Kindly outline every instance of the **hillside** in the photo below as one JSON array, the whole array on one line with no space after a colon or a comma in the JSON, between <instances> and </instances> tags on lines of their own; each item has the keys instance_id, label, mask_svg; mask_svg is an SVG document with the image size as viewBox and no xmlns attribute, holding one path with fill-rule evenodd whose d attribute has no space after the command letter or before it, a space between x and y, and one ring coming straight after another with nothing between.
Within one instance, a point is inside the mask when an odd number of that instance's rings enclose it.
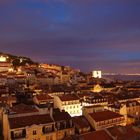
<instances>
[{"instance_id":1,"label":"hillside","mask_svg":"<svg viewBox=\"0 0 140 140\"><path fill-rule=\"evenodd\" d=\"M1 52L0 51L0 56L6 56L7 57L7 61L10 62L12 62L13 66L23 66L27 64L32 65L33 64L37 64L37 62L32 61L30 58L22 56L18 56L14 55Z\"/></svg>"}]
</instances>

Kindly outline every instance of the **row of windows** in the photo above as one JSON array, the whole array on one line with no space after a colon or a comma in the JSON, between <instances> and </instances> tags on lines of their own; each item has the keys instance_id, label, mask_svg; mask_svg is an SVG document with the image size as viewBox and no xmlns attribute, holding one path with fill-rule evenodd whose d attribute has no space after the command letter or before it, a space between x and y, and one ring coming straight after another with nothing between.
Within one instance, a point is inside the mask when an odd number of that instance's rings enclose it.
<instances>
[{"instance_id":1,"label":"row of windows","mask_svg":"<svg viewBox=\"0 0 140 140\"><path fill-rule=\"evenodd\" d=\"M74 104L79 104L79 100L77 101L69 101L63 102L63 105L67 105Z\"/></svg>"},{"instance_id":2,"label":"row of windows","mask_svg":"<svg viewBox=\"0 0 140 140\"><path fill-rule=\"evenodd\" d=\"M74 110L69 112L70 114L74 114L79 113L79 110L75 111L77 110Z\"/></svg>"},{"instance_id":3,"label":"row of windows","mask_svg":"<svg viewBox=\"0 0 140 140\"><path fill-rule=\"evenodd\" d=\"M124 118L120 118L118 119L114 119L100 122L97 123L97 126L106 125L113 123L115 123L119 122L124 121Z\"/></svg>"},{"instance_id":4,"label":"row of windows","mask_svg":"<svg viewBox=\"0 0 140 140\"><path fill-rule=\"evenodd\" d=\"M131 112L132 110L132 112L136 111L140 111L140 107L134 107L126 109L129 111L127 112Z\"/></svg>"},{"instance_id":5,"label":"row of windows","mask_svg":"<svg viewBox=\"0 0 140 140\"><path fill-rule=\"evenodd\" d=\"M107 102L107 100L105 99L96 99L90 100L88 99L87 101L99 103L97 102Z\"/></svg>"},{"instance_id":6,"label":"row of windows","mask_svg":"<svg viewBox=\"0 0 140 140\"><path fill-rule=\"evenodd\" d=\"M11 138L22 138L26 137L26 129L22 129L24 130L15 131L11 131ZM44 126L42 129L42 133L44 134L54 131L54 126L53 125L51 126L47 127L49 126ZM37 130L33 130L32 133L32 135L37 135ZM37 140L38 140L38 139L37 138Z\"/></svg>"},{"instance_id":7,"label":"row of windows","mask_svg":"<svg viewBox=\"0 0 140 140\"><path fill-rule=\"evenodd\" d=\"M79 108L79 105L75 106L69 106L63 107L64 110L71 109Z\"/></svg>"},{"instance_id":8,"label":"row of windows","mask_svg":"<svg viewBox=\"0 0 140 140\"><path fill-rule=\"evenodd\" d=\"M46 140L53 140L53 136L48 136L47 135ZM40 140L40 138L35 138L32 140Z\"/></svg>"}]
</instances>

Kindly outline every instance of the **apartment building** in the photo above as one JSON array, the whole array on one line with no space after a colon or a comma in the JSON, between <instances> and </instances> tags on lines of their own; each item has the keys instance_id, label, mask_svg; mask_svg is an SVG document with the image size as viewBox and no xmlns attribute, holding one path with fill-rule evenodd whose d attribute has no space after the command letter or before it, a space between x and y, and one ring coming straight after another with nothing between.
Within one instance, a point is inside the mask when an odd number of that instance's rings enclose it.
<instances>
[{"instance_id":1,"label":"apartment building","mask_svg":"<svg viewBox=\"0 0 140 140\"><path fill-rule=\"evenodd\" d=\"M82 114L81 105L79 98L78 99L77 95L73 94L66 94L59 96L55 96L54 99L54 106L55 108L59 108L60 110L64 110L70 114L72 116L80 115Z\"/></svg>"},{"instance_id":2,"label":"apartment building","mask_svg":"<svg viewBox=\"0 0 140 140\"><path fill-rule=\"evenodd\" d=\"M88 111L85 107L83 110L83 114L89 122L94 129L96 130L100 130L111 127L118 125L124 125L122 126L126 125L126 121L124 116L114 112L107 110L100 110L94 111L94 109L91 109L93 108L91 105L91 107L90 111L88 107Z\"/></svg>"}]
</instances>

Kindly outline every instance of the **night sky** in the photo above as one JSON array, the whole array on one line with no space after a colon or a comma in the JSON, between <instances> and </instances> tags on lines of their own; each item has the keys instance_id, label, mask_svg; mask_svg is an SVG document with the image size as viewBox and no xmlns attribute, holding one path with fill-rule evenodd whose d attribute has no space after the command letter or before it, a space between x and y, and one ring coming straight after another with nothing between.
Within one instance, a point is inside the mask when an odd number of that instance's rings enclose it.
<instances>
[{"instance_id":1,"label":"night sky","mask_svg":"<svg viewBox=\"0 0 140 140\"><path fill-rule=\"evenodd\" d=\"M93 69L99 69L105 72L110 72L131 73L140 72L140 0L0 0L0 51L2 52L31 57L35 61L53 63L64 65L71 65L72 67L79 68L84 71L90 71Z\"/></svg>"}]
</instances>

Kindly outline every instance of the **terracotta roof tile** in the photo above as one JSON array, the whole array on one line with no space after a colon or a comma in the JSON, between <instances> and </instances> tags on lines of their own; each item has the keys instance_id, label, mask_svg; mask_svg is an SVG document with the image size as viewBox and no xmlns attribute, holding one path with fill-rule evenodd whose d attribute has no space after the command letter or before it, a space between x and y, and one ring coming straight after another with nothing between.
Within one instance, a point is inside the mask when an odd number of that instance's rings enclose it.
<instances>
[{"instance_id":1,"label":"terracotta roof tile","mask_svg":"<svg viewBox=\"0 0 140 140\"><path fill-rule=\"evenodd\" d=\"M15 106L14 106L10 108L10 111L15 113L18 114L29 113L38 112L38 110L34 107L30 105L20 104Z\"/></svg>"},{"instance_id":2,"label":"terracotta roof tile","mask_svg":"<svg viewBox=\"0 0 140 140\"><path fill-rule=\"evenodd\" d=\"M60 121L67 120L71 119L71 117L68 112L62 111L61 113L59 109L54 109L53 113L53 117L55 121Z\"/></svg>"},{"instance_id":3,"label":"terracotta roof tile","mask_svg":"<svg viewBox=\"0 0 140 140\"><path fill-rule=\"evenodd\" d=\"M47 94L38 94L40 95L36 95L36 97L39 101L43 101L53 99L52 97Z\"/></svg>"},{"instance_id":4,"label":"terracotta roof tile","mask_svg":"<svg viewBox=\"0 0 140 140\"><path fill-rule=\"evenodd\" d=\"M140 133L136 132L131 126L127 126L123 127L120 126L118 127L109 128L107 129L112 136L117 137L117 140L129 140L136 139L138 136L140 139Z\"/></svg>"},{"instance_id":5,"label":"terracotta roof tile","mask_svg":"<svg viewBox=\"0 0 140 140\"><path fill-rule=\"evenodd\" d=\"M85 134L80 136L80 140L114 140L103 130L99 131L96 131Z\"/></svg>"},{"instance_id":6,"label":"terracotta roof tile","mask_svg":"<svg viewBox=\"0 0 140 140\"><path fill-rule=\"evenodd\" d=\"M90 126L88 122L84 116L76 116L78 117L74 117L72 118L74 123L77 128L86 128Z\"/></svg>"},{"instance_id":7,"label":"terracotta roof tile","mask_svg":"<svg viewBox=\"0 0 140 140\"><path fill-rule=\"evenodd\" d=\"M28 126L35 125L43 124L52 123L53 121L50 116L49 114L44 114L42 115L37 115L25 116L19 117L9 118L10 127L11 129L20 128Z\"/></svg>"},{"instance_id":8,"label":"terracotta roof tile","mask_svg":"<svg viewBox=\"0 0 140 140\"><path fill-rule=\"evenodd\" d=\"M59 97L62 102L63 101L68 101L79 100L79 98L74 94L68 94L60 96Z\"/></svg>"},{"instance_id":9,"label":"terracotta roof tile","mask_svg":"<svg viewBox=\"0 0 140 140\"><path fill-rule=\"evenodd\" d=\"M81 94L76 95L81 98L86 97L88 97L92 95L89 93L79 93Z\"/></svg>"},{"instance_id":10,"label":"terracotta roof tile","mask_svg":"<svg viewBox=\"0 0 140 140\"><path fill-rule=\"evenodd\" d=\"M110 120L111 119L123 117L123 116L117 113L107 110L103 111L90 113L90 116L97 122L106 120Z\"/></svg>"}]
</instances>

